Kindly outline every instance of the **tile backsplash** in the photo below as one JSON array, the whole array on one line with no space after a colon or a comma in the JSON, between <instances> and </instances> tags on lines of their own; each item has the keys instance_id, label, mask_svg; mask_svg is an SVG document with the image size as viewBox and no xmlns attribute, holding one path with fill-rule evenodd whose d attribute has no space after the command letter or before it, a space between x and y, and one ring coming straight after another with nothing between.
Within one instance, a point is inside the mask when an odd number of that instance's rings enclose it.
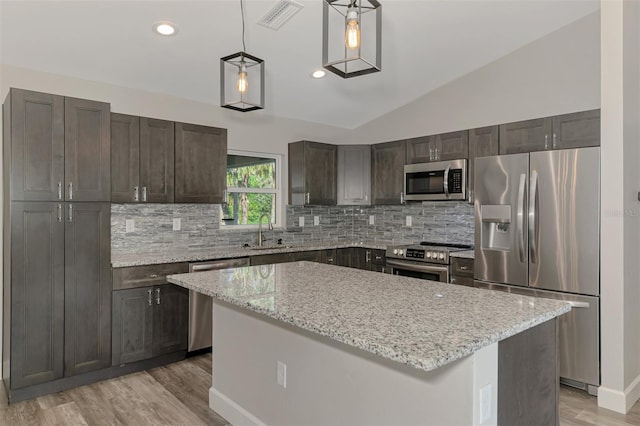
<instances>
[{"instance_id":1,"label":"tile backsplash","mask_svg":"<svg viewBox=\"0 0 640 426\"><path fill-rule=\"evenodd\" d=\"M465 202L427 202L393 206L288 206L286 214L286 228L264 231L268 243L275 243L280 237L287 243L298 243L314 241L348 241L371 240L390 243L408 243L426 240L437 242L462 243L472 244L474 236L473 206ZM111 230L112 252L116 254L178 250L192 251L227 246L239 246L245 243L256 244L257 230L241 230L220 226L220 209L218 204L111 204ZM128 218L134 220L134 231L125 233L125 222ZM173 218L181 218L181 230L173 231ZM300 217L304 217L304 227L298 226ZM314 216L319 216L319 225L314 225ZM407 216L411 216L411 226L407 226ZM369 223L372 215L374 224Z\"/></svg>"}]
</instances>

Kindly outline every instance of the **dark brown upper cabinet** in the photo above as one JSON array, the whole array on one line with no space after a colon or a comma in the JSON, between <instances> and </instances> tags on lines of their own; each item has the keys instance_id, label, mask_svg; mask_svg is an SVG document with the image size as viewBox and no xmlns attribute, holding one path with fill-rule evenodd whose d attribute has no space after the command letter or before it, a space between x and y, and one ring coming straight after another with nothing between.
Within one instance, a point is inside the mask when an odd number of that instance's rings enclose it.
<instances>
[{"instance_id":1,"label":"dark brown upper cabinet","mask_svg":"<svg viewBox=\"0 0 640 426\"><path fill-rule=\"evenodd\" d=\"M506 154L519 153L555 149L562 149L592 146L600 146L600 109L580 112L517 122L500 125L500 154Z\"/></svg>"},{"instance_id":2,"label":"dark brown upper cabinet","mask_svg":"<svg viewBox=\"0 0 640 426\"><path fill-rule=\"evenodd\" d=\"M11 88L4 105L4 182L9 182L10 200L21 201L55 201L64 199L64 98L60 96Z\"/></svg>"},{"instance_id":3,"label":"dark brown upper cabinet","mask_svg":"<svg viewBox=\"0 0 640 426\"><path fill-rule=\"evenodd\" d=\"M468 187L468 198L470 202L474 202L474 182L475 158L497 155L499 154L499 126L495 126L491 126L473 129L469 130L469 151L468 174L468 178L469 182Z\"/></svg>"},{"instance_id":4,"label":"dark brown upper cabinet","mask_svg":"<svg viewBox=\"0 0 640 426\"><path fill-rule=\"evenodd\" d=\"M468 158L468 131L464 130L435 135L418 137L407 140L406 164L412 164Z\"/></svg>"},{"instance_id":5,"label":"dark brown upper cabinet","mask_svg":"<svg viewBox=\"0 0 640 426\"><path fill-rule=\"evenodd\" d=\"M337 146L329 144L307 141L301 141L288 144L289 184L289 205L337 205Z\"/></svg>"},{"instance_id":6,"label":"dark brown upper cabinet","mask_svg":"<svg viewBox=\"0 0 640 426\"><path fill-rule=\"evenodd\" d=\"M595 146L600 146L600 109L592 110L556 116L553 117L552 121L553 125L552 144L555 143L554 149L564 149Z\"/></svg>"},{"instance_id":7,"label":"dark brown upper cabinet","mask_svg":"<svg viewBox=\"0 0 640 426\"><path fill-rule=\"evenodd\" d=\"M143 202L170 203L174 201L174 123L169 121L112 113L111 128L111 166L112 172L111 201L117 203Z\"/></svg>"},{"instance_id":8,"label":"dark brown upper cabinet","mask_svg":"<svg viewBox=\"0 0 640 426\"><path fill-rule=\"evenodd\" d=\"M111 201L117 203L136 202L140 200L140 118L136 116L112 113L111 118Z\"/></svg>"},{"instance_id":9,"label":"dark brown upper cabinet","mask_svg":"<svg viewBox=\"0 0 640 426\"><path fill-rule=\"evenodd\" d=\"M139 198L140 202L165 203L170 203L174 201L174 123L170 121L140 117L140 175Z\"/></svg>"},{"instance_id":10,"label":"dark brown upper cabinet","mask_svg":"<svg viewBox=\"0 0 640 426\"><path fill-rule=\"evenodd\" d=\"M65 147L64 164L65 170L65 201L109 201L111 189L110 144L110 105L106 103L73 98L65 98Z\"/></svg>"},{"instance_id":11,"label":"dark brown upper cabinet","mask_svg":"<svg viewBox=\"0 0 640 426\"><path fill-rule=\"evenodd\" d=\"M227 129L180 123L175 123L175 201L186 203L222 203L225 197L226 183L227 149Z\"/></svg>"},{"instance_id":12,"label":"dark brown upper cabinet","mask_svg":"<svg viewBox=\"0 0 640 426\"><path fill-rule=\"evenodd\" d=\"M389 204L387 205L400 204L403 202L404 182L404 167L406 156L406 147L407 145L405 140L399 140L397 141L375 144L371 146L371 163L372 185L372 203L378 205Z\"/></svg>"},{"instance_id":13,"label":"dark brown upper cabinet","mask_svg":"<svg viewBox=\"0 0 640 426\"><path fill-rule=\"evenodd\" d=\"M369 205L371 202L371 147L368 145L339 145L337 149L337 204L342 205Z\"/></svg>"}]
</instances>

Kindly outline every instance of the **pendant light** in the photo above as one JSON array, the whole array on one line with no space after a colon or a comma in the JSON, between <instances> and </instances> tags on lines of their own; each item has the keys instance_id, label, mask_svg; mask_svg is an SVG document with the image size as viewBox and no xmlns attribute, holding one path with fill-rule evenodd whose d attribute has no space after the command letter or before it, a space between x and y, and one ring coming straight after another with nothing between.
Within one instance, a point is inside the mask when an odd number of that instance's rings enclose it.
<instances>
[{"instance_id":1,"label":"pendant light","mask_svg":"<svg viewBox=\"0 0 640 426\"><path fill-rule=\"evenodd\" d=\"M381 71L381 4L375 0L323 0L323 67L328 70L344 78L348 78Z\"/></svg>"},{"instance_id":2,"label":"pendant light","mask_svg":"<svg viewBox=\"0 0 640 426\"><path fill-rule=\"evenodd\" d=\"M240 0L242 23L242 41L243 51L224 57L220 59L220 72L221 76L220 91L220 102L222 107L238 111L245 112L256 110L264 108L264 60L246 53L245 38L244 5L243 0Z\"/></svg>"}]
</instances>

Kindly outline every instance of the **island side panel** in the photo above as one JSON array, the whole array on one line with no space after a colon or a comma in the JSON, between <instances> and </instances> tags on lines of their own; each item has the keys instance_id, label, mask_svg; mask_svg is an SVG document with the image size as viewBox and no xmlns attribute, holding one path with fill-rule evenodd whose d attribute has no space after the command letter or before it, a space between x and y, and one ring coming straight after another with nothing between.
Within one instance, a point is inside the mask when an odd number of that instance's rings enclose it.
<instances>
[{"instance_id":1,"label":"island side panel","mask_svg":"<svg viewBox=\"0 0 640 426\"><path fill-rule=\"evenodd\" d=\"M477 424L474 415L473 394L487 381L497 388L497 349L495 344L477 353L430 372L418 370L307 332L219 301L214 300L213 313L213 386L210 391L210 407L233 423L254 424L367 424L421 424L444 425ZM277 360L286 364L286 389L277 384ZM493 419L485 424L496 424ZM480 377L484 382L474 383ZM477 371L485 371L483 377Z\"/></svg>"},{"instance_id":2,"label":"island side panel","mask_svg":"<svg viewBox=\"0 0 640 426\"><path fill-rule=\"evenodd\" d=\"M539 325L499 342L498 349L499 370L498 375L498 425L530 424L535 425L559 425L559 390L557 328L557 322L555 318Z\"/></svg>"}]
</instances>

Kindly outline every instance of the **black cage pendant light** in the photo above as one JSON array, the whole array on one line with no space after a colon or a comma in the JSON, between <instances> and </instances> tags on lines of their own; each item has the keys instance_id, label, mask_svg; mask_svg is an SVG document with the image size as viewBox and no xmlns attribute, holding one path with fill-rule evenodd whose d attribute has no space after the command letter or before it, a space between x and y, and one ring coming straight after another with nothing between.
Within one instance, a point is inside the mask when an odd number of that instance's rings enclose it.
<instances>
[{"instance_id":1,"label":"black cage pendant light","mask_svg":"<svg viewBox=\"0 0 640 426\"><path fill-rule=\"evenodd\" d=\"M381 71L381 4L375 0L323 0L323 67L328 70L344 78L348 78Z\"/></svg>"},{"instance_id":2,"label":"black cage pendant light","mask_svg":"<svg viewBox=\"0 0 640 426\"><path fill-rule=\"evenodd\" d=\"M220 102L222 107L244 112L262 109L264 108L264 60L246 53L245 40L244 5L242 0L240 0L242 20L242 39L243 51L224 57L220 59L220 72L221 76L220 91Z\"/></svg>"}]
</instances>

